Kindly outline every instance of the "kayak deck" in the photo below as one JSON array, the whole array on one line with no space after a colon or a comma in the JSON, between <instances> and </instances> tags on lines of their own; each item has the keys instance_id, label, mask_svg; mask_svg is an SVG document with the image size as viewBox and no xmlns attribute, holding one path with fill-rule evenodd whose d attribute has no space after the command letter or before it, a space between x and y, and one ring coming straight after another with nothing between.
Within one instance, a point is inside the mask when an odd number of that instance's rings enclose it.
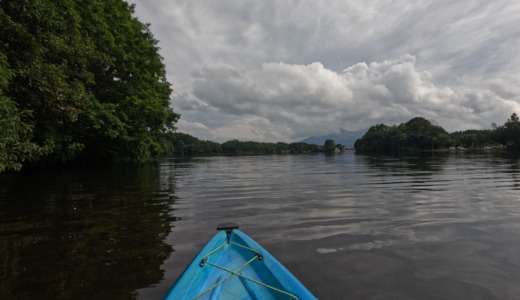
<instances>
[{"instance_id":1,"label":"kayak deck","mask_svg":"<svg viewBox=\"0 0 520 300\"><path fill-rule=\"evenodd\" d=\"M291 273L263 248L248 236L237 229L233 228L220 232L212 238L194 259L179 278L167 295L165 299L230 299L316 299Z\"/></svg>"}]
</instances>

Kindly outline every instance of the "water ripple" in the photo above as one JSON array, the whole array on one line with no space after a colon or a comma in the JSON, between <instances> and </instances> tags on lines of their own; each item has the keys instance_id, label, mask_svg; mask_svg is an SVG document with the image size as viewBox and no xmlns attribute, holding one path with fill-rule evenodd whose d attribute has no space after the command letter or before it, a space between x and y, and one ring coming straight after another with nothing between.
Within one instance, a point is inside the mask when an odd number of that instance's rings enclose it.
<instances>
[{"instance_id":1,"label":"water ripple","mask_svg":"<svg viewBox=\"0 0 520 300\"><path fill-rule=\"evenodd\" d=\"M246 231L288 265L298 271L298 276L321 298L342 298L346 295L391 295L404 299L438 299L438 289L446 289L444 295L457 294L459 299L471 299L476 295L483 299L518 299L519 273L509 268L496 273L498 266L520 266L520 220L520 172L517 159L505 158L489 155L462 156L458 155L446 155L427 157L370 157L347 154L328 156L321 155L201 158L185 163L168 162L161 167L167 172L175 172L176 200L172 208L179 220L174 225L182 229L182 233L195 236L222 221L236 221ZM336 278L326 284L308 270L319 270L323 278ZM178 240L180 233L174 231L170 243L189 242L185 239ZM355 268L366 270L371 265L377 272L358 273ZM341 269L326 266L332 258ZM405 287L390 278L400 278L408 283ZM456 252L470 244L473 250ZM301 259L306 262L307 268L301 268L298 263ZM189 255L181 249L179 255ZM345 272L355 272L356 278ZM174 269L173 276L181 269ZM480 267L472 267L472 262Z\"/></svg>"}]
</instances>

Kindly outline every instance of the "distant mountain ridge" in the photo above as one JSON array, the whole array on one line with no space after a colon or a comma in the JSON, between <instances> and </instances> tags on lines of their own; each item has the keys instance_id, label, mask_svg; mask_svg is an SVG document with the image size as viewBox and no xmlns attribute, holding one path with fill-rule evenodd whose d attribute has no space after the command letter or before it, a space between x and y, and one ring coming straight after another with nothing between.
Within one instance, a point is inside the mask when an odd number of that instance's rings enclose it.
<instances>
[{"instance_id":1,"label":"distant mountain ridge","mask_svg":"<svg viewBox=\"0 0 520 300\"><path fill-rule=\"evenodd\" d=\"M349 147L353 147L356 140L360 138L365 134L367 130L357 131L353 132L340 128L340 132L336 133L333 133L321 136L312 136L302 140L301 142L319 145L323 145L327 139L331 139L335 141L335 143L343 145Z\"/></svg>"}]
</instances>

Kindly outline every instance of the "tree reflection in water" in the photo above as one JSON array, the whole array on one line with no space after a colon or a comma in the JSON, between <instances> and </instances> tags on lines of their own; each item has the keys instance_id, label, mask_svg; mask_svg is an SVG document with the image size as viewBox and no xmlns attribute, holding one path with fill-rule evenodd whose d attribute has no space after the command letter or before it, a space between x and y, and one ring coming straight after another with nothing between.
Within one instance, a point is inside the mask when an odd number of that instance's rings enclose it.
<instances>
[{"instance_id":1,"label":"tree reflection in water","mask_svg":"<svg viewBox=\"0 0 520 300\"><path fill-rule=\"evenodd\" d=\"M173 250L164 240L170 231L170 224L173 220L168 211L173 200L167 190L161 187L158 165L129 166L124 164L108 167L90 167L82 169L32 170L17 174L5 174L0 177L0 274L0 298L5 299L129 299L136 298L135 290L157 283L164 277L160 266Z\"/></svg>"}]
</instances>

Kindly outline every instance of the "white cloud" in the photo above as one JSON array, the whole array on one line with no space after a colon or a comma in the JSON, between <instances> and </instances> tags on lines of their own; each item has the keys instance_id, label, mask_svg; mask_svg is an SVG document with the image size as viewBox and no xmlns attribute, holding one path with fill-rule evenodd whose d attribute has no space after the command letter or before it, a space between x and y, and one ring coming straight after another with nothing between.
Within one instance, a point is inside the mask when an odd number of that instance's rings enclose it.
<instances>
[{"instance_id":1,"label":"white cloud","mask_svg":"<svg viewBox=\"0 0 520 300\"><path fill-rule=\"evenodd\" d=\"M277 136L286 140L297 140L308 135L319 135L337 131L339 127L357 131L378 123L393 124L403 122L415 116L421 116L435 120L448 130L457 130L470 128L489 128L491 122L504 119L513 111L520 111L520 104L514 100L505 98L495 91L499 87L502 91L507 89L495 83L495 90L489 88L441 87L434 84L429 73L417 70L415 66L416 60L413 55L405 55L398 59L379 62L356 64L338 73L326 68L320 63L314 63L307 65L292 65L281 63L266 63L260 69L240 70L227 66L201 69L197 74L193 92L199 101L212 108L217 115L234 116L233 126L240 128L243 135L246 127L258 139L269 139ZM221 123L227 127L226 133L232 136L232 131L225 120Z\"/></svg>"},{"instance_id":2,"label":"white cloud","mask_svg":"<svg viewBox=\"0 0 520 300\"><path fill-rule=\"evenodd\" d=\"M167 0L137 1L136 15L144 22L150 22L152 31L158 40L167 67L168 77L174 86L173 108L182 115L178 126L180 130L205 139L225 140L233 138L275 141L292 141L308 136L336 132L341 128L353 130L366 128L377 123L402 123L417 115L432 119L448 130L460 130L474 128L488 128L491 122L502 123L515 111L520 114L520 37L520 2L514 0L398 1L281 1L225 0L221 1Z\"/></svg>"}]
</instances>

